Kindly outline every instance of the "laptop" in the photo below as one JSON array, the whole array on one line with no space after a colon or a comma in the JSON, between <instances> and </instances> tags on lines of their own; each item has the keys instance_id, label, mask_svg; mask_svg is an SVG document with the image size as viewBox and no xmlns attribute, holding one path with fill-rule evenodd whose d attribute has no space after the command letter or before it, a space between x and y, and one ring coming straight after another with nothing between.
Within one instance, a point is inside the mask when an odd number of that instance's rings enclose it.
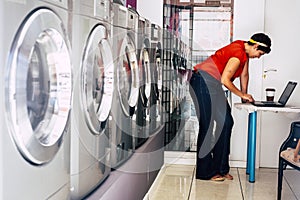
<instances>
[{"instance_id":1,"label":"laptop","mask_svg":"<svg viewBox=\"0 0 300 200\"><path fill-rule=\"evenodd\" d=\"M286 86L279 99L276 103L276 101L257 101L251 102L253 105L263 107L284 107L289 99L295 88L297 84L297 82L289 81Z\"/></svg>"}]
</instances>

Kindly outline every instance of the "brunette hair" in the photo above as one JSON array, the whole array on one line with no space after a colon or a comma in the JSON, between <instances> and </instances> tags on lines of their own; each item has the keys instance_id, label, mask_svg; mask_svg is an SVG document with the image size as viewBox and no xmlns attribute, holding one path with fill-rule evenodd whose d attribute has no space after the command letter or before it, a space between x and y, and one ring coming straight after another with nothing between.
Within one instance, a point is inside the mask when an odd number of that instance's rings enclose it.
<instances>
[{"instance_id":1,"label":"brunette hair","mask_svg":"<svg viewBox=\"0 0 300 200\"><path fill-rule=\"evenodd\" d=\"M258 44L259 46L258 45L258 50L260 50L268 54L271 50L271 39L266 34L262 33L257 33L253 35L252 35L249 41L246 42L250 45Z\"/></svg>"}]
</instances>

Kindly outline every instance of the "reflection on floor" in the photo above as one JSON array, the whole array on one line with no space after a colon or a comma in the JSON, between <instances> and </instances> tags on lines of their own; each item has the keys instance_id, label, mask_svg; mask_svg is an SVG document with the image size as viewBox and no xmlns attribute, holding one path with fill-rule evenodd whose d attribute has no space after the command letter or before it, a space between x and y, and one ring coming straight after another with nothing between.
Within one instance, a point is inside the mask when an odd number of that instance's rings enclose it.
<instances>
[{"instance_id":1,"label":"reflection on floor","mask_svg":"<svg viewBox=\"0 0 300 200\"><path fill-rule=\"evenodd\" d=\"M226 180L222 182L204 181L195 179L195 165L187 160L194 161L193 154L187 157L186 163L179 164L175 162L171 163L166 163L149 191L143 200L199 200L203 199L216 200L264 200L273 200L277 198L277 169L260 168L256 170L256 179L255 183L248 183L248 177L244 168L231 168L230 173L234 176L234 181ZM300 172L290 169L285 171L284 177L282 197L283 200L300 200Z\"/></svg>"}]
</instances>

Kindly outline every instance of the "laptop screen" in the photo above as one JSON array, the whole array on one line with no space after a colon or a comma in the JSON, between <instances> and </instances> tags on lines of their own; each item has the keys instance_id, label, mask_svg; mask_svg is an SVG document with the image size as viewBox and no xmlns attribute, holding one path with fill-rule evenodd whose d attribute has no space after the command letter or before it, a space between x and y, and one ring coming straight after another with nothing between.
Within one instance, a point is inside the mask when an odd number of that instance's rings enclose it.
<instances>
[{"instance_id":1,"label":"laptop screen","mask_svg":"<svg viewBox=\"0 0 300 200\"><path fill-rule=\"evenodd\" d=\"M278 102L285 105L290 97L297 84L297 82L295 82L289 81L287 85L279 99Z\"/></svg>"}]
</instances>

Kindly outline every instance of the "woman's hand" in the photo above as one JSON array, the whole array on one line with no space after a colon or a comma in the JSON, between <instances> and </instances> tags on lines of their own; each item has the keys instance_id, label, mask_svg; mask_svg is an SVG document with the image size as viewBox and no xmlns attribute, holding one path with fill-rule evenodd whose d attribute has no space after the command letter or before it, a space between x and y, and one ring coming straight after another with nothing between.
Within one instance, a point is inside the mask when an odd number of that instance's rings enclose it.
<instances>
[{"instance_id":1,"label":"woman's hand","mask_svg":"<svg viewBox=\"0 0 300 200\"><path fill-rule=\"evenodd\" d=\"M253 95L248 94L244 94L240 97L242 98L242 102L245 103L249 102L253 102L254 100L252 96Z\"/></svg>"}]
</instances>

